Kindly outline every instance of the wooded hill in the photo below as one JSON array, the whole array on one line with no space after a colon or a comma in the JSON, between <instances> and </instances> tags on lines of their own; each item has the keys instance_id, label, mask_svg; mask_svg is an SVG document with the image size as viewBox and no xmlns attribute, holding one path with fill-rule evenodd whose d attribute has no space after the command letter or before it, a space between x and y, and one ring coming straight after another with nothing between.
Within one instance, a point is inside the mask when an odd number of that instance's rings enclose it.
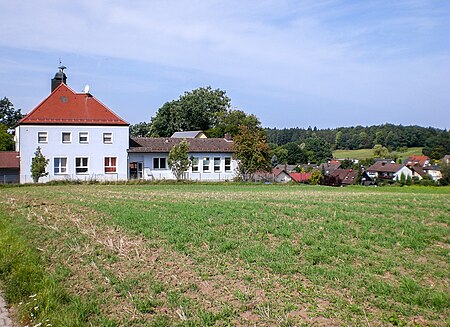
<instances>
[{"instance_id":1,"label":"wooded hill","mask_svg":"<svg viewBox=\"0 0 450 327\"><path fill-rule=\"evenodd\" d=\"M403 147L423 147L424 154L435 158L441 158L446 154L450 154L450 135L449 131L431 127L408 126L388 124L365 127L361 126L351 127L342 127L334 129L317 129L316 127L307 129L299 128L287 128L283 129L269 128L265 128L269 142L280 146L291 142L300 143L311 137L319 137L324 139L333 146L333 149L345 149L352 150L357 149L372 148L376 144L380 144L392 150L397 150Z\"/></svg>"}]
</instances>

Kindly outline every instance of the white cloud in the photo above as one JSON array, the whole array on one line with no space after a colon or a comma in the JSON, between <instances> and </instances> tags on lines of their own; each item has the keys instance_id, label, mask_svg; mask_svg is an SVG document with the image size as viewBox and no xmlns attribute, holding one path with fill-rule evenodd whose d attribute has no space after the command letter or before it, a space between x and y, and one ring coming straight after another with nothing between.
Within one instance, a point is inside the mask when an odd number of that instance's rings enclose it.
<instances>
[{"instance_id":1,"label":"white cloud","mask_svg":"<svg viewBox=\"0 0 450 327\"><path fill-rule=\"evenodd\" d=\"M340 1L188 1L108 1L104 0L67 2L53 0L31 1L3 2L0 6L3 18L0 24L0 46L49 52L58 56L62 53L73 53L138 61L186 70L194 70L236 81L249 87L271 90L280 96L295 97L300 94L338 103L351 103L368 107L386 105L386 98L397 104L408 106L408 98L421 95L447 99L443 85L434 81L432 76L442 76L435 62L448 68L450 61L447 47L437 54L422 48L422 44L429 45L431 35L438 33L443 26L448 28L448 23L444 23L442 9L438 11L427 1L406 1L373 3ZM428 78L428 85L423 85L417 81ZM414 71L416 75L405 78L409 71ZM450 7L443 2L446 11ZM434 91L428 86L433 85Z\"/></svg>"}]
</instances>

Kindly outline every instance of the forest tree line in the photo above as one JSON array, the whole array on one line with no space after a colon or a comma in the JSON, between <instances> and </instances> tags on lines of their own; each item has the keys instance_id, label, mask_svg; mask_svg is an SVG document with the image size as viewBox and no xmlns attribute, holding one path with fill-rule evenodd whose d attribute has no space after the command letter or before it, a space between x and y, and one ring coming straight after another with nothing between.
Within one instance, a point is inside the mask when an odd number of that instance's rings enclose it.
<instances>
[{"instance_id":1,"label":"forest tree line","mask_svg":"<svg viewBox=\"0 0 450 327\"><path fill-rule=\"evenodd\" d=\"M391 151L398 151L403 148L416 147L423 147L423 154L435 159L440 159L445 155L450 153L450 132L446 130L430 127L408 126L388 124L365 127L361 126L351 127L342 127L334 129L301 128L287 128L283 129L269 128L265 129L267 136L269 142L277 146L282 146L291 143L301 144L312 137L324 139L327 143L331 145L333 150L343 149L347 150L364 149L372 148L378 144L387 148Z\"/></svg>"}]
</instances>

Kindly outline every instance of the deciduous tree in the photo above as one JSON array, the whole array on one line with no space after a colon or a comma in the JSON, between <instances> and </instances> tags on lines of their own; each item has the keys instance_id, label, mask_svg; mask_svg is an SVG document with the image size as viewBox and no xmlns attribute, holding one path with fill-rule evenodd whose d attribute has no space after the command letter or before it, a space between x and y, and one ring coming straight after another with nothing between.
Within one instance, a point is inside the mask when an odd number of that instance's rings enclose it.
<instances>
[{"instance_id":1,"label":"deciduous tree","mask_svg":"<svg viewBox=\"0 0 450 327\"><path fill-rule=\"evenodd\" d=\"M184 138L178 145L174 145L171 150L169 154L168 161L169 166L170 166L172 171L178 181L183 178L183 173L187 171L191 164L188 154L190 146L188 142Z\"/></svg>"},{"instance_id":2,"label":"deciduous tree","mask_svg":"<svg viewBox=\"0 0 450 327\"><path fill-rule=\"evenodd\" d=\"M234 138L234 144L235 158L239 161L238 166L239 172L243 178L250 177L257 171L271 171L271 160L270 149L267 143L267 139L264 131L260 128L249 128L246 126L240 126L240 132Z\"/></svg>"},{"instance_id":3,"label":"deciduous tree","mask_svg":"<svg viewBox=\"0 0 450 327\"><path fill-rule=\"evenodd\" d=\"M389 150L385 147L380 144L376 144L373 148L373 153L374 157L381 158L386 158L389 154Z\"/></svg>"},{"instance_id":4,"label":"deciduous tree","mask_svg":"<svg viewBox=\"0 0 450 327\"><path fill-rule=\"evenodd\" d=\"M14 137L13 133L8 132L8 129L13 129L18 122L23 116L21 113L20 109L15 109L13 105L8 98L4 97L4 98L0 100L0 151L12 151L14 148L14 143L13 139Z\"/></svg>"},{"instance_id":5,"label":"deciduous tree","mask_svg":"<svg viewBox=\"0 0 450 327\"><path fill-rule=\"evenodd\" d=\"M258 118L254 115L250 114L246 114L243 110L232 109L230 110L217 112L214 126L205 132L209 137L213 137L220 138L227 134L233 136L237 135L240 131L240 126L246 126L251 129L255 128L259 128L261 124Z\"/></svg>"},{"instance_id":6,"label":"deciduous tree","mask_svg":"<svg viewBox=\"0 0 450 327\"><path fill-rule=\"evenodd\" d=\"M7 97L4 97L0 102L0 124L1 124L5 125L8 129L12 128L17 124L19 120L23 118L23 114L22 114L20 109L15 109L13 104L11 103Z\"/></svg>"},{"instance_id":7,"label":"deciduous tree","mask_svg":"<svg viewBox=\"0 0 450 327\"><path fill-rule=\"evenodd\" d=\"M9 151L13 150L14 146L13 137L10 133L8 133L6 125L0 124L0 151Z\"/></svg>"},{"instance_id":8,"label":"deciduous tree","mask_svg":"<svg viewBox=\"0 0 450 327\"><path fill-rule=\"evenodd\" d=\"M141 122L130 126L130 135L134 137L145 137L150 136L150 124L145 122Z\"/></svg>"},{"instance_id":9,"label":"deciduous tree","mask_svg":"<svg viewBox=\"0 0 450 327\"><path fill-rule=\"evenodd\" d=\"M159 109L155 117L152 117L150 131L151 136L167 137L178 131L199 130L205 131L215 126L218 112L225 112L231 107L231 101L226 92L219 89L214 90L209 86L205 88L202 87L189 92L185 92L178 100L167 102Z\"/></svg>"},{"instance_id":10,"label":"deciduous tree","mask_svg":"<svg viewBox=\"0 0 450 327\"><path fill-rule=\"evenodd\" d=\"M305 140L305 145L303 149L307 156L309 162L319 163L326 162L328 158L332 158L332 153L331 146L325 139L318 137L312 137Z\"/></svg>"}]
</instances>

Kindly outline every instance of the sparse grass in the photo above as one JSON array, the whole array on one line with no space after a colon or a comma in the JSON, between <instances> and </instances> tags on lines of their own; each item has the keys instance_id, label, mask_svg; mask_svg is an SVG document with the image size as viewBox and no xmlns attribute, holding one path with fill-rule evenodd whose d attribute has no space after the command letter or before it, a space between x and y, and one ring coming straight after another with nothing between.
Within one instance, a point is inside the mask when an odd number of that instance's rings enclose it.
<instances>
[{"instance_id":1,"label":"sparse grass","mask_svg":"<svg viewBox=\"0 0 450 327\"><path fill-rule=\"evenodd\" d=\"M444 325L449 323L449 236L450 188L415 187L401 188L334 188L288 185L187 184L183 185L160 184L156 185L85 185L6 188L1 190L0 207L6 214L0 218L13 227L11 235L21 235L21 244L29 244L41 279L50 276L68 307L78 308L80 322L88 318L100 325L155 326L178 325L182 326L273 325L286 326L309 325L358 325L415 324ZM2 262L12 260L13 254L0 250ZM13 305L32 290L27 290L17 294L17 299L9 298ZM12 274L7 272L0 275L6 281ZM12 288L5 283L6 293Z\"/></svg>"},{"instance_id":2,"label":"sparse grass","mask_svg":"<svg viewBox=\"0 0 450 327\"><path fill-rule=\"evenodd\" d=\"M333 157L340 159L346 159L346 158L362 160L362 159L373 158L373 149L360 149L358 150L337 150L333 151ZM422 155L422 147L413 147L408 149L406 152L396 152L401 160L405 159L413 155Z\"/></svg>"}]
</instances>

